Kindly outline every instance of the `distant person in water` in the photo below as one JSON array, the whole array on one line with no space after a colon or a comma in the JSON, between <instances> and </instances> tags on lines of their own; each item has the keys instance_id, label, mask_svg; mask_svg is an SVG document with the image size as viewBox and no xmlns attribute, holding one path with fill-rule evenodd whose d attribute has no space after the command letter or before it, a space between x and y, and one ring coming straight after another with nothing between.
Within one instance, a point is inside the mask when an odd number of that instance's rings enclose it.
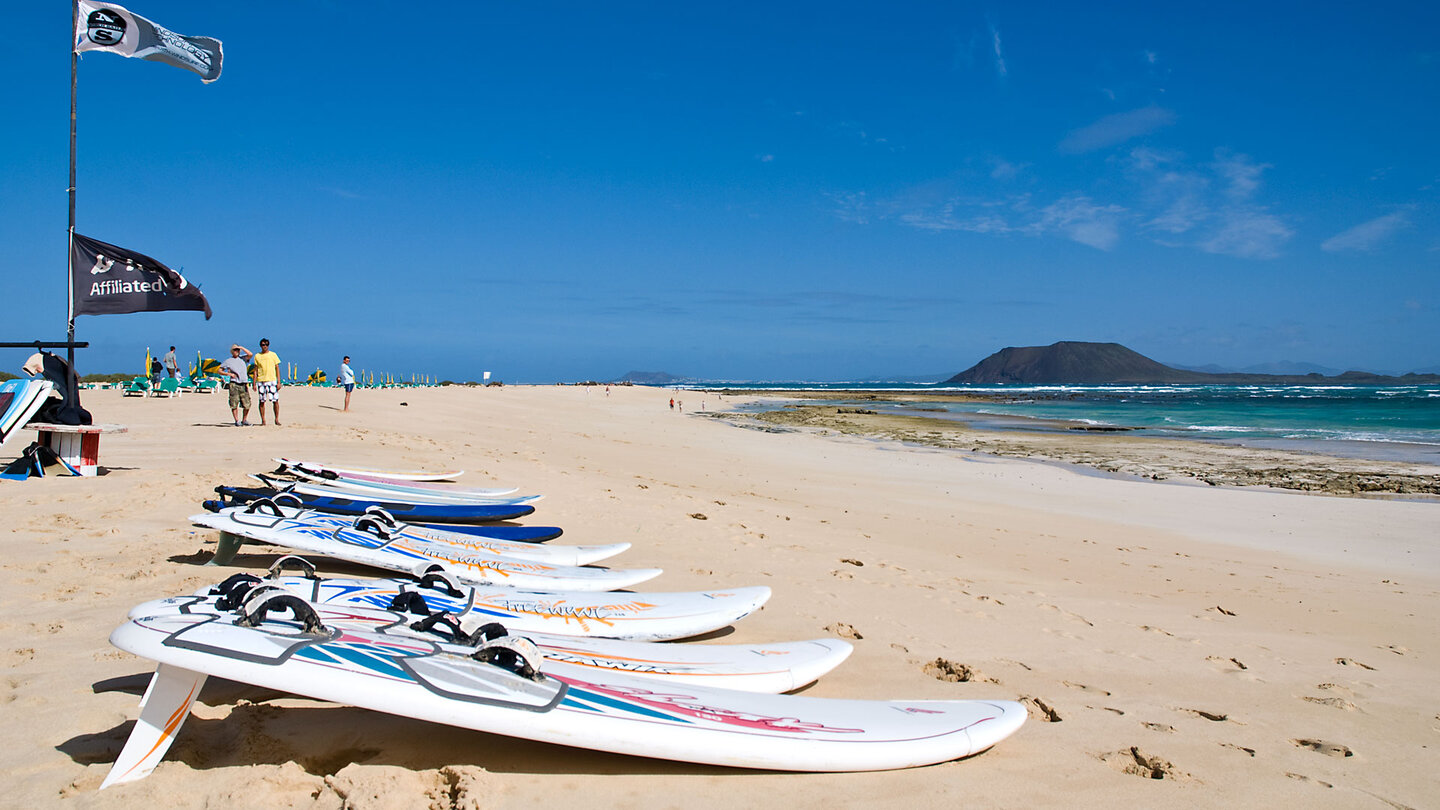
<instances>
[{"instance_id":1,"label":"distant person in water","mask_svg":"<svg viewBox=\"0 0 1440 810\"><path fill-rule=\"evenodd\" d=\"M233 344L230 351L230 357L220 363L220 371L226 377L229 402L235 426L249 426L248 418L251 402L248 384L248 362L253 355L248 350L238 344ZM243 407L243 418L240 412Z\"/></svg>"},{"instance_id":2,"label":"distant person in water","mask_svg":"<svg viewBox=\"0 0 1440 810\"><path fill-rule=\"evenodd\" d=\"M344 356L337 378L337 384L343 386L345 390L344 405L342 411L348 412L355 383L355 378L352 370L349 364L351 359L350 356Z\"/></svg>"},{"instance_id":3,"label":"distant person in water","mask_svg":"<svg viewBox=\"0 0 1440 810\"><path fill-rule=\"evenodd\" d=\"M263 337L260 342L261 353L254 355L255 373L254 377L261 426L266 425L265 408L266 402L271 402L275 426L280 426L279 403L279 391L281 383L278 371L280 359L276 353L270 351L270 341Z\"/></svg>"}]
</instances>

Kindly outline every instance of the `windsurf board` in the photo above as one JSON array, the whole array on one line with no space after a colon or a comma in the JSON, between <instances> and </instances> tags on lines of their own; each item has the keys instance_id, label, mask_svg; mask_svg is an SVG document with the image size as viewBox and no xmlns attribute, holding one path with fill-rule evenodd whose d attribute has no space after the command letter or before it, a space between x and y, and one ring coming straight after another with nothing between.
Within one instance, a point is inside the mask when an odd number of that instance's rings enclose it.
<instances>
[{"instance_id":1,"label":"windsurf board","mask_svg":"<svg viewBox=\"0 0 1440 810\"><path fill-rule=\"evenodd\" d=\"M329 471L342 475L374 476L397 480L436 482L452 480L461 476L465 470L441 471L395 470L386 470L361 467L344 467L316 462L283 458L274 458L282 467L303 466L312 470ZM511 494L519 488L511 488L507 490L494 490L498 494Z\"/></svg>"},{"instance_id":2,"label":"windsurf board","mask_svg":"<svg viewBox=\"0 0 1440 810\"><path fill-rule=\"evenodd\" d=\"M628 674L596 671L561 662L536 662L524 645L498 639L472 656L460 656L427 639L325 625L296 607L293 621L266 616L246 627L213 615L166 614L129 620L110 635L113 646L159 663L135 730L106 786L145 777L164 755L206 675L214 675L243 683L422 720L527 739L626 754L724 766L795 771L854 771L896 769L949 761L981 752L1016 732L1027 717L1024 705L1008 700L852 700L759 694L681 684L660 684Z\"/></svg>"},{"instance_id":3,"label":"windsurf board","mask_svg":"<svg viewBox=\"0 0 1440 810\"><path fill-rule=\"evenodd\" d=\"M332 513L356 516L363 515L369 508L380 507L408 522L474 524L514 519L534 513L534 507L522 504L425 504L403 503L395 500L369 499L352 493L315 487L319 494L311 494L311 485L306 485L306 491L300 491L298 483L277 481L261 476L257 477L268 485L263 488L251 488L220 486L214 489L223 499L242 504L287 493L294 496L305 508Z\"/></svg>"},{"instance_id":4,"label":"windsurf board","mask_svg":"<svg viewBox=\"0 0 1440 810\"><path fill-rule=\"evenodd\" d=\"M835 638L771 644L674 644L571 636L519 630L493 621L469 630L456 621L439 620L408 611L332 603L310 603L323 625L422 637L436 642L446 651L467 656L484 638L519 634L535 644L546 662L557 661L596 671L623 672L646 678L763 693L787 692L813 682L843 662L852 651L851 644ZM296 595L284 587L262 582L243 584L227 593L175 597L143 603L130 610L131 619L175 613L191 615L221 614L233 619L262 610L264 601L280 594Z\"/></svg>"},{"instance_id":5,"label":"windsurf board","mask_svg":"<svg viewBox=\"0 0 1440 810\"><path fill-rule=\"evenodd\" d=\"M501 584L529 590L569 590L606 591L630 587L659 575L660 569L611 569L552 564L535 560L502 556L476 547L392 534L380 522L366 516L356 520L353 528L319 525L309 516L317 514L277 506L271 501L258 501L246 507L192 515L191 522L220 531L224 542L230 537L244 537L305 552L417 575L440 569L468 582L492 585ZM526 546L532 549L542 549L548 546Z\"/></svg>"}]
</instances>

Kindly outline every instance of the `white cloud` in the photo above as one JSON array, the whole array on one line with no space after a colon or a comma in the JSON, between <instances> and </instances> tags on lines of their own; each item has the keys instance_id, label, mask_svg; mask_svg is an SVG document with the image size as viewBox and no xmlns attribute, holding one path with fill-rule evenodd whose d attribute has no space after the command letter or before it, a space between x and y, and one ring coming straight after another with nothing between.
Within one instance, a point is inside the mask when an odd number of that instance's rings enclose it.
<instances>
[{"instance_id":1,"label":"white cloud","mask_svg":"<svg viewBox=\"0 0 1440 810\"><path fill-rule=\"evenodd\" d=\"M1252 260L1277 258L1295 234L1291 220L1264 205L1264 172L1271 167L1246 155L1219 150L1209 161L1197 162L1178 152L1141 146L1104 163L1119 168L1132 187L1126 192L1109 178L1093 187L1109 189L1103 198L1083 189L1044 191L1030 164L1016 164L995 156L973 157L970 172L916 185L883 199L867 200L863 194L835 195L841 219L862 224L891 220L919 230L1037 237L1058 236L1102 251L1114 250L1125 238L1139 235L1165 247L1194 250ZM1331 247L1354 247L1409 223L1403 214L1380 219L1335 238Z\"/></svg>"},{"instance_id":2,"label":"white cloud","mask_svg":"<svg viewBox=\"0 0 1440 810\"><path fill-rule=\"evenodd\" d=\"M1219 230L1198 245L1201 249L1211 253L1234 256L1240 258L1265 259L1278 257L1282 246L1292 237L1293 231L1278 218L1267 213L1262 209L1232 209L1221 212Z\"/></svg>"},{"instance_id":3,"label":"white cloud","mask_svg":"<svg viewBox=\"0 0 1440 810\"><path fill-rule=\"evenodd\" d=\"M1031 204L1029 195L1016 195L1001 201L981 201L962 198L949 198L935 205L908 210L895 218L916 229L935 231L955 231L996 235L1017 234L1034 237L1058 235L1100 250L1110 250L1119 242L1121 222L1128 212L1123 206L1101 205L1082 195L1071 195L1038 209Z\"/></svg>"},{"instance_id":4,"label":"white cloud","mask_svg":"<svg viewBox=\"0 0 1440 810\"><path fill-rule=\"evenodd\" d=\"M1059 152L1071 154L1083 153L1121 144L1134 138L1151 133L1174 123L1176 119L1174 112L1165 108L1153 105L1126 112L1108 115L1089 125L1070 132L1058 145Z\"/></svg>"},{"instance_id":5,"label":"white cloud","mask_svg":"<svg viewBox=\"0 0 1440 810\"><path fill-rule=\"evenodd\" d=\"M1384 241L1399 231L1409 227L1411 223L1407 210L1401 210L1390 214L1378 217L1350 228L1322 242L1320 247L1327 252L1354 251L1367 251L1375 249Z\"/></svg>"},{"instance_id":6,"label":"white cloud","mask_svg":"<svg viewBox=\"0 0 1440 810\"><path fill-rule=\"evenodd\" d=\"M1000 34L997 27L992 24L990 30L994 55L994 62L997 73L1002 78L1008 76L1008 71L1002 48Z\"/></svg>"},{"instance_id":7,"label":"white cloud","mask_svg":"<svg viewBox=\"0 0 1440 810\"><path fill-rule=\"evenodd\" d=\"M1258 189L1261 181L1261 175L1265 169L1272 168L1271 164L1256 164L1245 154L1231 154L1222 150L1217 150L1214 168L1219 175L1228 182L1227 192L1233 199L1242 201L1251 199Z\"/></svg>"},{"instance_id":8,"label":"white cloud","mask_svg":"<svg viewBox=\"0 0 1440 810\"><path fill-rule=\"evenodd\" d=\"M1119 240L1120 217L1126 210L1119 205L1097 205L1090 198L1082 196L1070 196L1062 199L1042 209L1038 220L1029 227L1037 233L1058 232L1079 243L1102 250L1111 250Z\"/></svg>"},{"instance_id":9,"label":"white cloud","mask_svg":"<svg viewBox=\"0 0 1440 810\"><path fill-rule=\"evenodd\" d=\"M866 193L862 192L848 192L829 195L835 207L833 212L836 217L843 221L861 225L869 224L870 218L870 208Z\"/></svg>"},{"instance_id":10,"label":"white cloud","mask_svg":"<svg viewBox=\"0 0 1440 810\"><path fill-rule=\"evenodd\" d=\"M1030 165L1025 163L1016 164L999 157L992 157L987 160L991 168L989 175L992 179L1003 181L1013 181Z\"/></svg>"}]
</instances>

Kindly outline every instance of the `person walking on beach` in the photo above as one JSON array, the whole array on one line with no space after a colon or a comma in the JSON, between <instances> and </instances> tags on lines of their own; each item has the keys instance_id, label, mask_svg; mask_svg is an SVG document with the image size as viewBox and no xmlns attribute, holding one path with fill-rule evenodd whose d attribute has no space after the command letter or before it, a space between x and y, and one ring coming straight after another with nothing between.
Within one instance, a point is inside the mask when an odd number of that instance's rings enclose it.
<instances>
[{"instance_id":1,"label":"person walking on beach","mask_svg":"<svg viewBox=\"0 0 1440 810\"><path fill-rule=\"evenodd\" d=\"M349 410L350 402L355 383L354 374L349 364L351 359L349 356L344 356L337 379L337 383L345 388L344 405L342 411L347 413Z\"/></svg>"},{"instance_id":2,"label":"person walking on beach","mask_svg":"<svg viewBox=\"0 0 1440 810\"><path fill-rule=\"evenodd\" d=\"M163 364L171 379L179 379L178 366L178 362L175 353L176 347L172 345L163 359Z\"/></svg>"},{"instance_id":3,"label":"person walking on beach","mask_svg":"<svg viewBox=\"0 0 1440 810\"><path fill-rule=\"evenodd\" d=\"M235 426L249 426L248 418L251 402L248 384L248 362L253 355L246 349L238 344L233 344L230 350L230 357L220 363L220 370L227 380L228 400ZM240 412L243 407L243 418Z\"/></svg>"},{"instance_id":4,"label":"person walking on beach","mask_svg":"<svg viewBox=\"0 0 1440 810\"><path fill-rule=\"evenodd\" d=\"M255 385L261 426L266 425L265 408L266 402L271 402L275 426L280 426L279 405L279 391L281 384L278 368L281 361L278 355L270 350L270 342L267 337L260 340L260 353L254 355L255 371Z\"/></svg>"},{"instance_id":5,"label":"person walking on beach","mask_svg":"<svg viewBox=\"0 0 1440 810\"><path fill-rule=\"evenodd\" d=\"M151 358L150 373L152 388L158 388L161 378L163 367L159 359Z\"/></svg>"},{"instance_id":6,"label":"person walking on beach","mask_svg":"<svg viewBox=\"0 0 1440 810\"><path fill-rule=\"evenodd\" d=\"M675 407L675 400L673 396L669 399L669 408L673 411Z\"/></svg>"}]
</instances>

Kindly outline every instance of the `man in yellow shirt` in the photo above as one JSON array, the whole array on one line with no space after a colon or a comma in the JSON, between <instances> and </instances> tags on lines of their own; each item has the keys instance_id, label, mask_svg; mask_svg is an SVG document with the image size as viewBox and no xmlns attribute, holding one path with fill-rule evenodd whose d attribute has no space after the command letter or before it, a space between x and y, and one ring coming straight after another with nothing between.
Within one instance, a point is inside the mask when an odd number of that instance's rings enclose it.
<instances>
[{"instance_id":1,"label":"man in yellow shirt","mask_svg":"<svg viewBox=\"0 0 1440 810\"><path fill-rule=\"evenodd\" d=\"M281 383L278 368L280 361L278 355L270 351L270 341L263 337L260 342L260 352L254 356L254 380L257 394L259 414L262 426L266 425L265 412L265 402L271 402L275 425L280 426L279 405L279 390Z\"/></svg>"}]
</instances>

